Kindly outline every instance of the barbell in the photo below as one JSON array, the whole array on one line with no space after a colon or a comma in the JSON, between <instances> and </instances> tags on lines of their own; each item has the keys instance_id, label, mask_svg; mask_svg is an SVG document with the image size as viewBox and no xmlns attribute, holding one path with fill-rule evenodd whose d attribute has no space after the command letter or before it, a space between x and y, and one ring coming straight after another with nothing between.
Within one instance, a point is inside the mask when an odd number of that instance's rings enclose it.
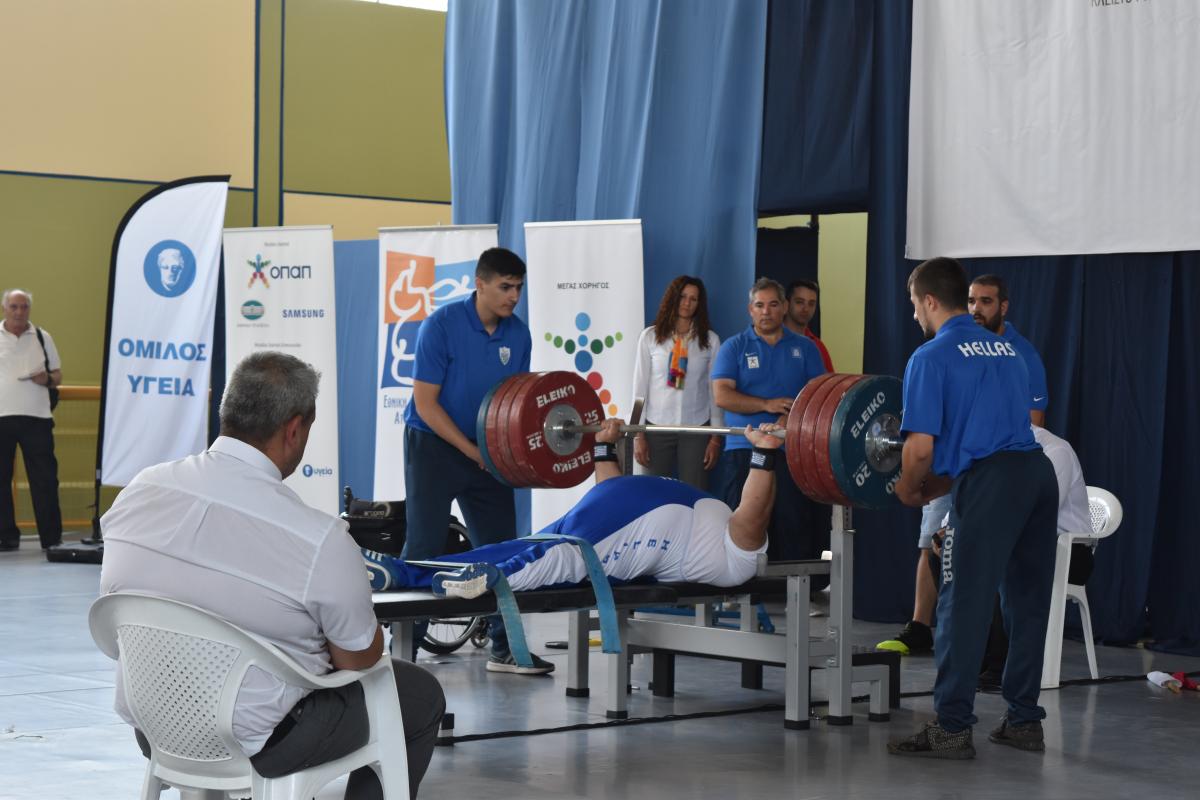
<instances>
[{"instance_id":1,"label":"barbell","mask_svg":"<svg viewBox=\"0 0 1200 800\"><path fill-rule=\"evenodd\" d=\"M894 377L830 373L815 377L804 386L792 404L785 429L776 433L785 439L786 462L792 479L807 496L821 503L881 509L896 502L893 489L899 476L902 444L900 436L901 382ZM586 480L593 472L592 449L605 412L595 389L576 373L559 371L515 374L492 387L484 397L476 418L477 443L485 466L501 482L514 487L569 488ZM677 425L622 424L622 432L671 433L687 435L742 435L744 428Z\"/></svg>"}]
</instances>

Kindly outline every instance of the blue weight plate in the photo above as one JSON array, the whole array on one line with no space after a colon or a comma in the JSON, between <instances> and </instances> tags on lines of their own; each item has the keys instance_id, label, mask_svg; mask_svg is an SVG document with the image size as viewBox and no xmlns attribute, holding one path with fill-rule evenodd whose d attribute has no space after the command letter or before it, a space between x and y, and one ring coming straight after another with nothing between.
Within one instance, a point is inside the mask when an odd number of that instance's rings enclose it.
<instances>
[{"instance_id":1,"label":"blue weight plate","mask_svg":"<svg viewBox=\"0 0 1200 800\"><path fill-rule=\"evenodd\" d=\"M484 464L492 475L505 486L510 486L494 463L487 445L486 436L488 412L493 398L499 388L505 383L505 379L497 383L487 391L483 399L477 414L476 427L476 443L480 451Z\"/></svg>"},{"instance_id":2,"label":"blue weight plate","mask_svg":"<svg viewBox=\"0 0 1200 800\"><path fill-rule=\"evenodd\" d=\"M832 421L829 443L830 461L838 487L854 507L885 508L897 504L893 489L900 472L900 454L896 452L872 459L868 457L867 436L873 427L892 420L898 428L902 405L902 382L890 376L868 376L851 387L838 406Z\"/></svg>"}]
</instances>

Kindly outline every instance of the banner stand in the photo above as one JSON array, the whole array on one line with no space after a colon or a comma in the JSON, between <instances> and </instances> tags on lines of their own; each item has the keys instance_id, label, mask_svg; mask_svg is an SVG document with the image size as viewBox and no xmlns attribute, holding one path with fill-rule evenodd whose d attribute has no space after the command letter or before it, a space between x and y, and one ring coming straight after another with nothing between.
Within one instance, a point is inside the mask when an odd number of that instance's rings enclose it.
<instances>
[{"instance_id":1,"label":"banner stand","mask_svg":"<svg viewBox=\"0 0 1200 800\"><path fill-rule=\"evenodd\" d=\"M113 310L117 281L118 255L122 238L129 223L139 211L151 200L167 192L187 185L218 182L228 184L230 175L211 175L186 178L162 184L152 189L136 201L123 216L115 232L111 253L106 305L104 342L93 498L92 535L84 538L78 543L64 543L47 549L47 560L55 562L101 563L103 554L103 537L100 525L100 497L105 435L111 338L113 326Z\"/></svg>"}]
</instances>

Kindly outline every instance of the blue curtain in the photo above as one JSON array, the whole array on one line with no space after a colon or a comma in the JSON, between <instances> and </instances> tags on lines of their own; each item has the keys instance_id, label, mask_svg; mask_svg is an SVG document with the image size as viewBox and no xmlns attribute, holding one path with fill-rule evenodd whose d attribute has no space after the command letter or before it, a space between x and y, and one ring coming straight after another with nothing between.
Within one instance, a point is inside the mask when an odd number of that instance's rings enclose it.
<instances>
[{"instance_id":1,"label":"blue curtain","mask_svg":"<svg viewBox=\"0 0 1200 800\"><path fill-rule=\"evenodd\" d=\"M1038 349L1046 365L1050 394L1047 427L1070 440L1079 454L1086 482L1112 490L1125 507L1122 528L1098 548L1096 570L1088 586L1096 638L1122 644L1150 635L1171 649L1188 649L1200 644L1200 554L1193 545L1190 493L1200 480L1200 461L1194 457L1200 434L1194 410L1200 372L1200 349L1195 345L1197 282L1200 254L1165 253L965 260L964 265L972 276L990 272L1004 276L1010 287L1010 318ZM870 203L864 368L866 372L899 375L921 338L907 298L906 278L916 263L903 258L906 219L907 139L911 3L875 4ZM856 616L867 619L901 622L910 614L918 512L858 512L856 518Z\"/></svg>"},{"instance_id":2,"label":"blue curtain","mask_svg":"<svg viewBox=\"0 0 1200 800\"><path fill-rule=\"evenodd\" d=\"M1200 485L1200 460L1196 456L1200 440L1200 419L1196 412L1196 399L1200 397L1200 352L1196 332L1200 326L1196 303L1200 296L1200 254L1190 253L1176 256L1173 273L1167 353L1163 447L1157 526L1154 532L1148 599L1151 631L1158 639L1157 647L1200 655L1200 599L1196 576L1200 574L1200 549L1196 545L1196 509L1194 493ZM1132 328L1143 323L1143 315L1123 315ZM1147 310L1149 314L1166 312L1166 308Z\"/></svg>"},{"instance_id":3,"label":"blue curtain","mask_svg":"<svg viewBox=\"0 0 1200 800\"><path fill-rule=\"evenodd\" d=\"M904 260L909 64L911 52L911 2L884 2L875 4L871 77L870 174L863 372L901 376L907 357L922 341L904 297L907 277L913 263ZM855 510L855 616L878 621L907 621L912 610L919 511L904 508L885 511Z\"/></svg>"},{"instance_id":4,"label":"blue curtain","mask_svg":"<svg viewBox=\"0 0 1200 800\"><path fill-rule=\"evenodd\" d=\"M721 0L620 2L616 0L453 0L449 7L446 36L446 109L455 223L499 223L501 244L523 253L523 222L641 217L643 222L646 314L650 319L668 282L681 272L702 276L712 297L740 296L753 280L767 10L766 0L731 3ZM742 304L714 304L711 310L715 329L724 337L746 326Z\"/></svg>"},{"instance_id":5,"label":"blue curtain","mask_svg":"<svg viewBox=\"0 0 1200 800\"><path fill-rule=\"evenodd\" d=\"M770 4L759 208L761 213L827 213L866 210L868 201L871 132L872 62L875 3L871 0L843 0L834 4L823 0L775 0Z\"/></svg>"},{"instance_id":6,"label":"blue curtain","mask_svg":"<svg viewBox=\"0 0 1200 800\"><path fill-rule=\"evenodd\" d=\"M379 240L334 242L338 392L339 479L342 486L350 486L357 497L373 498L376 407L378 391Z\"/></svg>"}]
</instances>

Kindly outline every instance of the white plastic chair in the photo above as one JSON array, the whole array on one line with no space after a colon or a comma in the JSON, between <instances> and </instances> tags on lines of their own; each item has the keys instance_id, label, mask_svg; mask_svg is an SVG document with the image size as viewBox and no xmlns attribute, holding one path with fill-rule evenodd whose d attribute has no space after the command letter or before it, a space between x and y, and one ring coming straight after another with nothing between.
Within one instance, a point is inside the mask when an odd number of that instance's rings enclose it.
<instances>
[{"instance_id":1,"label":"white plastic chair","mask_svg":"<svg viewBox=\"0 0 1200 800\"><path fill-rule=\"evenodd\" d=\"M1079 604L1085 645L1091 677L1095 679L1099 677L1088 602L1085 586L1068 583L1068 577L1072 545L1077 542L1089 544L1094 548L1099 540L1114 533L1121 523L1123 515L1121 503L1111 492L1097 487L1087 486L1092 531L1087 533L1061 533L1058 537L1053 586L1045 645L1041 689L1059 687L1066 604L1067 599L1072 600Z\"/></svg>"},{"instance_id":2,"label":"white plastic chair","mask_svg":"<svg viewBox=\"0 0 1200 800\"><path fill-rule=\"evenodd\" d=\"M121 659L125 697L136 723L151 745L151 753L141 796L145 800L157 800L164 783L179 789L185 797L194 792L206 797L251 796L257 800L308 800L333 779L367 765L379 775L387 800L408 800L409 790L404 731L390 657L385 655L367 671L339 671L319 676L310 674L276 646L201 609L175 601L132 593L116 593L101 597L90 607L89 624L94 641L107 656ZM260 776L240 748L232 732L233 706L245 672L253 665L292 685L317 690L362 681L371 731L366 745L341 759L273 779Z\"/></svg>"}]
</instances>

